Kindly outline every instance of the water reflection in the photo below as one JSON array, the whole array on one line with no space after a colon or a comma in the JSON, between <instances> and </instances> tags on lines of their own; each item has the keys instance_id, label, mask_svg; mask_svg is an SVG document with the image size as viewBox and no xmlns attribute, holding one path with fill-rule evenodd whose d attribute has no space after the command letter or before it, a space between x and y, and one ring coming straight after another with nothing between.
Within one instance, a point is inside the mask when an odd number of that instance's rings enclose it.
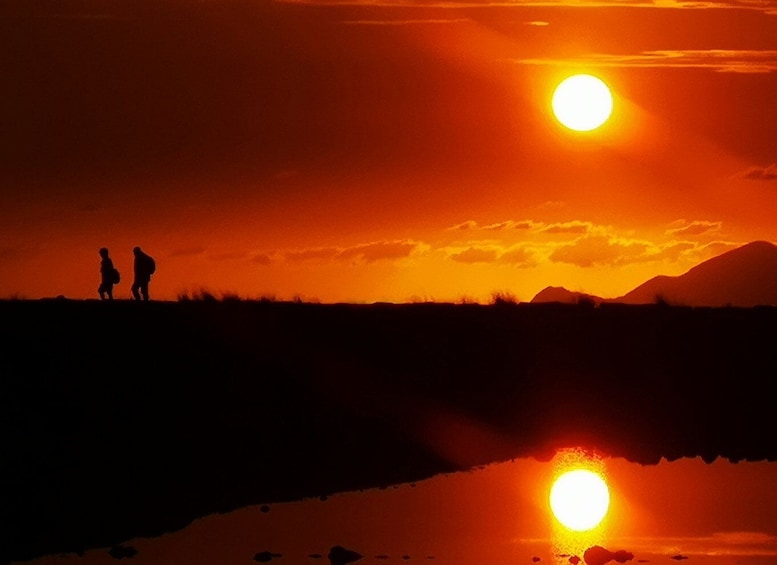
<instances>
[{"instance_id":1,"label":"water reflection","mask_svg":"<svg viewBox=\"0 0 777 565\"><path fill-rule=\"evenodd\" d=\"M582 564L589 548L602 547L599 553L589 551L587 565L648 562L674 562L685 559L710 565L761 565L777 563L777 463L731 463L721 460L708 464L696 458L643 466L620 459L602 458L579 452L568 452L546 462L522 459L390 488L367 490L296 502L260 505L197 520L182 530L158 537L121 540L121 546L134 548L131 565L166 565L170 563L244 565L265 557L273 565L329 565L328 554L337 545L363 556L356 564L428 563L438 565ZM565 529L551 514L548 497L553 481L568 468L582 464L605 475L612 495L609 511L599 526L585 533ZM37 565L116 565L109 548L98 548L79 556L52 556L25 564Z\"/></svg>"},{"instance_id":2,"label":"water reflection","mask_svg":"<svg viewBox=\"0 0 777 565\"><path fill-rule=\"evenodd\" d=\"M553 558L558 565L571 563L574 565L584 559L585 553L589 548L606 546L608 519L606 511L601 521L591 529L581 531L572 529L566 526L555 516L552 525L551 541ZM559 452L551 462L552 470L548 492L548 508L551 508L550 496L554 486L561 477L568 473L579 470L588 471L602 477L607 481L607 470L605 460L601 457L581 449L570 449ZM578 499L578 504L592 503L584 498L586 493L580 493L584 496ZM579 512L584 512L586 508L580 508Z\"/></svg>"}]
</instances>

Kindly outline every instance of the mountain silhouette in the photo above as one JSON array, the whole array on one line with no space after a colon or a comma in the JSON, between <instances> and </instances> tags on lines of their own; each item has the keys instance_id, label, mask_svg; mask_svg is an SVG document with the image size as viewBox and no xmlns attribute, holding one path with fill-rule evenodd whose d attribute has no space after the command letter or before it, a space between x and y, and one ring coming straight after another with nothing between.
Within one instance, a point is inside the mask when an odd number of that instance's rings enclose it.
<instances>
[{"instance_id":1,"label":"mountain silhouette","mask_svg":"<svg viewBox=\"0 0 777 565\"><path fill-rule=\"evenodd\" d=\"M606 299L569 291L559 287L548 287L534 297L531 302L548 302L579 303L582 299L595 302L611 302L629 304L648 304L661 302L672 305L719 307L726 306L749 307L764 305L777 306L777 245L764 241L754 241L705 261L679 276L659 275L645 282L624 295L616 298Z\"/></svg>"},{"instance_id":2,"label":"mountain silhouette","mask_svg":"<svg viewBox=\"0 0 777 565\"><path fill-rule=\"evenodd\" d=\"M595 303L600 303L602 299L593 295L568 290L563 287L548 286L537 294L531 301L533 303L546 303L550 302L570 304Z\"/></svg>"}]
</instances>

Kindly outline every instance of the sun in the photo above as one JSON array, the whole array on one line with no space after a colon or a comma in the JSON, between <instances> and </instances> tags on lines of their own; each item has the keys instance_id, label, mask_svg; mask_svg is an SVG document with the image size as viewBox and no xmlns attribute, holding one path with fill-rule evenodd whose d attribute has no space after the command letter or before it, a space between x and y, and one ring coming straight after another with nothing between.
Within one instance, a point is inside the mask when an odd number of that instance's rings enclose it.
<instances>
[{"instance_id":1,"label":"sun","mask_svg":"<svg viewBox=\"0 0 777 565\"><path fill-rule=\"evenodd\" d=\"M608 510L610 500L609 489L606 482L601 474L585 469L575 469L564 473L557 478L550 491L549 502L554 515L559 522L568 528L575 531L586 531L595 527L602 521Z\"/></svg>"},{"instance_id":2,"label":"sun","mask_svg":"<svg viewBox=\"0 0 777 565\"><path fill-rule=\"evenodd\" d=\"M613 107L613 98L609 88L600 78L587 74L579 74L568 77L557 86L552 97L552 108L555 116L561 124L572 130L584 132L595 129L603 124L611 115Z\"/></svg>"}]
</instances>

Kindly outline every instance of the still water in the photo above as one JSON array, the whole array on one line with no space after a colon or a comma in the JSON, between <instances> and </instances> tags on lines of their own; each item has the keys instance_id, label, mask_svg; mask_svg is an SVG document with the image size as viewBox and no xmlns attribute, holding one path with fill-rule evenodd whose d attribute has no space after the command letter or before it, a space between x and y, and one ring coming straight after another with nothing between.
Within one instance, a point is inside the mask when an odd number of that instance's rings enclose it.
<instances>
[{"instance_id":1,"label":"still water","mask_svg":"<svg viewBox=\"0 0 777 565\"><path fill-rule=\"evenodd\" d=\"M339 494L325 498L254 506L197 520L184 529L158 537L126 540L123 553L110 554L108 547L92 550L80 555L50 556L30 562L34 565L72 564L87 565L115 564L118 557L135 565L201 565L265 562L276 564L329 564L328 553L333 546L340 546L363 556L355 563L433 563L437 565L512 565L518 563L576 563L592 545L611 553L609 563L628 562L764 565L777 563L777 463L716 461L708 465L699 459L684 459L645 466L614 458L589 458L564 452L549 462L521 459L389 488ZM579 464L592 468L603 475L611 492L608 510L602 522L590 532L573 532L561 525L550 510L549 493L554 480L563 470Z\"/></svg>"}]
</instances>

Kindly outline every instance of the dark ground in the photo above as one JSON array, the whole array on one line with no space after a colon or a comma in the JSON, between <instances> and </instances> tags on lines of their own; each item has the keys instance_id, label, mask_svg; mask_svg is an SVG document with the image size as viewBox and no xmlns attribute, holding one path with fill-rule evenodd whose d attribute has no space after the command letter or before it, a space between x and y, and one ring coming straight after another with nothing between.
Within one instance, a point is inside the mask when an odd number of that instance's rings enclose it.
<instances>
[{"instance_id":1,"label":"dark ground","mask_svg":"<svg viewBox=\"0 0 777 565\"><path fill-rule=\"evenodd\" d=\"M662 306L525 304L467 305L462 304L350 305L207 301L149 302L43 301L0 301L0 524L0 563L114 545L131 538L180 529L197 517L257 504L278 502L423 479L438 474L517 457L550 458L556 448L579 446L644 464L683 457L777 460L772 389L777 373L777 308L689 308Z\"/></svg>"}]
</instances>

